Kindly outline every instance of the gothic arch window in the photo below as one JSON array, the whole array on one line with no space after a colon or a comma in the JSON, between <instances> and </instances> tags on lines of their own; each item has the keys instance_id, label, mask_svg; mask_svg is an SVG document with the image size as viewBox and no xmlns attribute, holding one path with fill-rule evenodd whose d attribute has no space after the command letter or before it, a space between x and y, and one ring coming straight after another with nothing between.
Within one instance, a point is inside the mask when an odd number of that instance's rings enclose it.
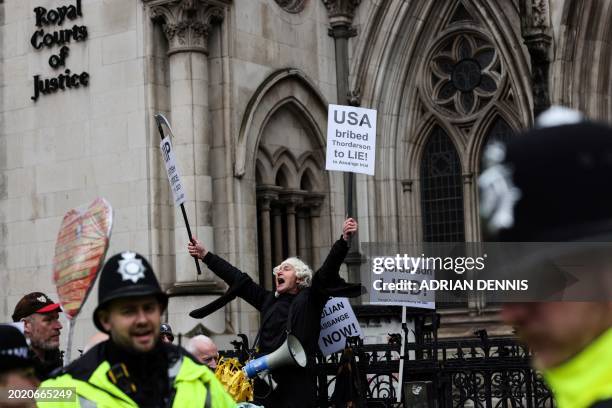
<instances>
[{"instance_id":1,"label":"gothic arch window","mask_svg":"<svg viewBox=\"0 0 612 408\"><path fill-rule=\"evenodd\" d=\"M451 0L432 3L424 16L424 28L414 42L423 45L418 64L407 71L405 83L406 129L406 155L409 159L402 185L407 204L403 214L415 220L403 231L409 239L431 242L476 242L482 238L478 214L478 176L481 170L481 153L485 144L493 140L505 140L512 135L512 130L529 123L531 115L525 91L531 93L525 80L529 71L524 61L520 36L508 29L502 7L492 6L485 0ZM466 305L438 298L436 308L484 308L476 294L470 293ZM419 188L412 188L416 182Z\"/></svg>"},{"instance_id":2,"label":"gothic arch window","mask_svg":"<svg viewBox=\"0 0 612 408\"><path fill-rule=\"evenodd\" d=\"M451 140L441 127L436 126L431 133L425 146L421 164L421 202L423 218L423 241L428 242L461 242L465 240L464 221L463 188L459 156Z\"/></svg>"},{"instance_id":3,"label":"gothic arch window","mask_svg":"<svg viewBox=\"0 0 612 408\"><path fill-rule=\"evenodd\" d=\"M284 188L290 188L290 185L288 171L287 167L284 164L278 169L275 180L275 185Z\"/></svg>"},{"instance_id":4,"label":"gothic arch window","mask_svg":"<svg viewBox=\"0 0 612 408\"><path fill-rule=\"evenodd\" d=\"M421 196L422 236L425 241L474 241L480 238L478 230L477 185L476 178L480 172L483 143L494 140L503 140L512 134L511 125L503 118L513 118L513 124L519 123L520 114L516 96L519 82L514 82L507 61L513 61L512 56L502 53L504 42L495 36L501 31L491 30L489 22L485 23L482 11L475 6L479 2L454 1L440 2L431 24L438 27L428 32L427 47L422 64L417 72L418 86L414 124L414 129L428 129L427 122L434 120L439 126L426 135L410 135L416 139L425 138L427 145L424 152L415 152L416 157L421 157L420 168ZM436 167L444 164L449 172L445 177L435 175Z\"/></svg>"},{"instance_id":5,"label":"gothic arch window","mask_svg":"<svg viewBox=\"0 0 612 408\"><path fill-rule=\"evenodd\" d=\"M302 175L300 183L300 189L306 191L315 191L316 189L314 181L314 175L313 177L312 172L310 169L306 169Z\"/></svg>"},{"instance_id":6,"label":"gothic arch window","mask_svg":"<svg viewBox=\"0 0 612 408\"><path fill-rule=\"evenodd\" d=\"M271 116L263 132L259 145L256 163L257 223L259 272L260 282L268 289L273 290L272 268L288 257L298 256L308 264L318 264L317 252L320 244L317 232L320 228L321 207L325 199L324 164L321 148L310 134L310 130L290 106L281 106Z\"/></svg>"}]
</instances>

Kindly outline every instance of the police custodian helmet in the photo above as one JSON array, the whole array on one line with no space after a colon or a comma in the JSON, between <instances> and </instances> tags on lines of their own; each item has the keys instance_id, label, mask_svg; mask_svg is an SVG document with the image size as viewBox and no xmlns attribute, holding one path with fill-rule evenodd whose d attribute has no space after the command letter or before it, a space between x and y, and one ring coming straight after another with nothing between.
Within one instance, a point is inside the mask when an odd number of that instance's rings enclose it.
<instances>
[{"instance_id":1,"label":"police custodian helmet","mask_svg":"<svg viewBox=\"0 0 612 408\"><path fill-rule=\"evenodd\" d=\"M102 332L106 332L100 322L98 316L98 312L106 307L110 301L121 298L153 295L158 298L163 313L168 303L168 297L162 290L154 273L152 268L146 259L138 253L128 251L124 251L109 258L104 265L101 273L98 294L98 305L93 314L94 325Z\"/></svg>"},{"instance_id":2,"label":"police custodian helmet","mask_svg":"<svg viewBox=\"0 0 612 408\"><path fill-rule=\"evenodd\" d=\"M165 335L169 336L170 340L173 341L174 339L174 337L171 326L169 324L165 323L164 323L160 325L160 335Z\"/></svg>"},{"instance_id":3,"label":"police custodian helmet","mask_svg":"<svg viewBox=\"0 0 612 408\"><path fill-rule=\"evenodd\" d=\"M609 179L612 172L612 127L592 122L578 122L534 129L506 144L491 145L484 154L488 167L479 178L481 215L484 221L485 233L489 240L508 242L552 242L589 240L598 241L605 237L609 240L612 229L612 197L609 186Z\"/></svg>"}]
</instances>

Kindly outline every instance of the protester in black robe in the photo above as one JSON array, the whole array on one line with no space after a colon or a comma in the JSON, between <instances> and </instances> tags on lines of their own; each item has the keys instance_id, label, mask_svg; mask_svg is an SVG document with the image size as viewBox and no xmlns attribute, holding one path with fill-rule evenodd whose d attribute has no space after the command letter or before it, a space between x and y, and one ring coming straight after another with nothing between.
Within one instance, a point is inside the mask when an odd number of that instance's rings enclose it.
<instances>
[{"instance_id":1,"label":"protester in black robe","mask_svg":"<svg viewBox=\"0 0 612 408\"><path fill-rule=\"evenodd\" d=\"M297 258L289 258L274 269L276 287L276 291L269 291L252 281L250 277L218 256L206 250L202 243L196 240L188 245L189 254L202 260L210 269L231 287L218 306L238 295L261 312L261 324L259 340L259 354L266 355L281 346L290 332L298 338L307 353L308 361L306 368L291 367L274 370L271 374L278 385L275 390L263 395L266 391L261 383L256 384L256 402L267 407L312 407L316 405L315 353L317 349L320 330L320 319L324 306L330 296L358 296L361 292L361 286L347 284L339 275L339 269L348 251L348 236L358 230L357 222L351 218L344 221L342 237L334 243L323 265L313 276L310 268Z\"/></svg>"}]
</instances>

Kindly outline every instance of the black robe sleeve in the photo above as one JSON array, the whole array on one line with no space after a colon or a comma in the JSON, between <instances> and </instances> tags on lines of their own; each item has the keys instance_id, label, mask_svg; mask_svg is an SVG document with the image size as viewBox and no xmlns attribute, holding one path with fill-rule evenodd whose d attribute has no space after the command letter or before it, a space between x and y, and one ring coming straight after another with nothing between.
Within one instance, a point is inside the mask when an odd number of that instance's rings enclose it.
<instances>
[{"instance_id":1,"label":"black robe sleeve","mask_svg":"<svg viewBox=\"0 0 612 408\"><path fill-rule=\"evenodd\" d=\"M208 267L212 271L223 280L231 287L236 286L240 282L239 288L234 294L243 299L260 311L266 299L271 293L256 283L246 274L222 258L208 251L203 261Z\"/></svg>"},{"instance_id":2,"label":"black robe sleeve","mask_svg":"<svg viewBox=\"0 0 612 408\"><path fill-rule=\"evenodd\" d=\"M348 252L348 244L342 237L335 242L323 264L313 276L312 289L316 295L326 298L331 296L346 297L353 297L361 295L362 289L361 284L347 284L345 280L340 277L339 270Z\"/></svg>"}]
</instances>

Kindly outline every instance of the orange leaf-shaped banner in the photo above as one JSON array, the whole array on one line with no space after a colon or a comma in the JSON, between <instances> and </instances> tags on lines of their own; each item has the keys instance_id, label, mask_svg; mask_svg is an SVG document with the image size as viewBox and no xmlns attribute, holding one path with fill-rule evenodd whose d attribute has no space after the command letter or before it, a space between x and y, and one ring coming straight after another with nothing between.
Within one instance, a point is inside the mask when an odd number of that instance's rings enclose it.
<instances>
[{"instance_id":1,"label":"orange leaf-shaped banner","mask_svg":"<svg viewBox=\"0 0 612 408\"><path fill-rule=\"evenodd\" d=\"M56 243L53 264L53 278L58 292L59 300L66 315L72 319L78 314L92 287L105 256L108 247L112 224L112 207L104 198L97 198L88 206L69 210L64 216Z\"/></svg>"}]
</instances>

